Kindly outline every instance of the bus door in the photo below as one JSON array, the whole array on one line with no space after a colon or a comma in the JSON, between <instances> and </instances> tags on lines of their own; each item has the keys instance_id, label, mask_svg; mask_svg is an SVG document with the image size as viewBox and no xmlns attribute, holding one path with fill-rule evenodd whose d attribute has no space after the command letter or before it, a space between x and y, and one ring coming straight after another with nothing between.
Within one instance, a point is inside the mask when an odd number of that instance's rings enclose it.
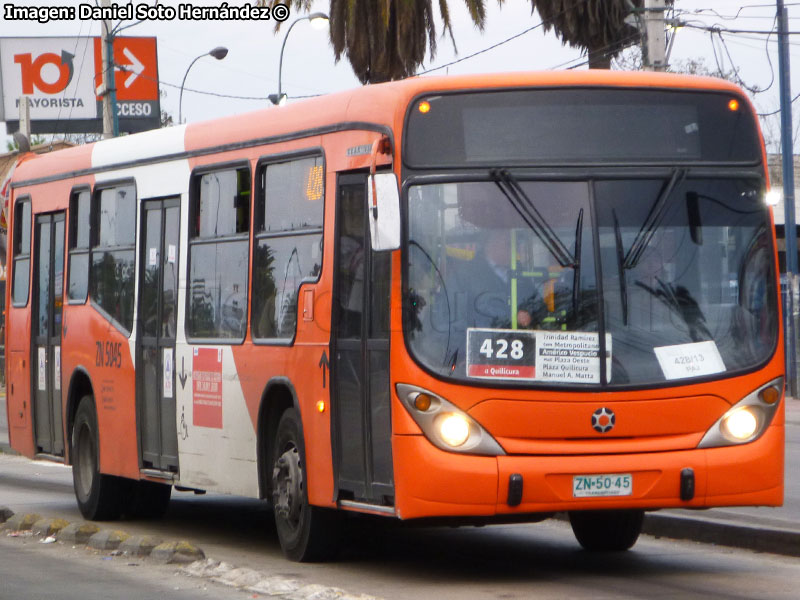
<instances>
[{"instance_id":1,"label":"bus door","mask_svg":"<svg viewBox=\"0 0 800 600\"><path fill-rule=\"evenodd\" d=\"M340 175L338 182L336 259L335 265L333 354L331 368L333 386L334 444L339 500L392 506L394 499L392 458L389 362L389 326L390 254L371 252L367 214L367 175Z\"/></svg>"},{"instance_id":2,"label":"bus door","mask_svg":"<svg viewBox=\"0 0 800 600\"><path fill-rule=\"evenodd\" d=\"M142 245L139 288L139 328L136 345L137 357L137 404L142 468L177 472L178 465L174 359L175 352L177 313L179 229L180 225L180 197L144 201L142 219Z\"/></svg>"},{"instance_id":3,"label":"bus door","mask_svg":"<svg viewBox=\"0 0 800 600\"><path fill-rule=\"evenodd\" d=\"M32 364L37 366L31 370L34 402L33 408L35 439L37 453L63 456L64 452L61 388L61 339L63 296L65 228L65 212L59 212L36 216L34 237L34 286L32 306Z\"/></svg>"}]
</instances>

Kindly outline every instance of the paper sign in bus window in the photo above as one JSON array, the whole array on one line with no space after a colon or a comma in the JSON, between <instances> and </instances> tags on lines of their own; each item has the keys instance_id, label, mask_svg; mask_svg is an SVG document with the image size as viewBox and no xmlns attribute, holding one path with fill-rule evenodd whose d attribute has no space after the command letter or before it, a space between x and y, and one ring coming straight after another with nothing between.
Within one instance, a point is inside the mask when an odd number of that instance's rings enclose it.
<instances>
[{"instance_id":1,"label":"paper sign in bus window","mask_svg":"<svg viewBox=\"0 0 800 600\"><path fill-rule=\"evenodd\" d=\"M490 329L472 328L467 330L467 376L480 379L527 380L578 383L600 383L600 359L599 336L596 332ZM611 334L606 334L607 375L610 379L611 361Z\"/></svg>"},{"instance_id":2,"label":"paper sign in bus window","mask_svg":"<svg viewBox=\"0 0 800 600\"><path fill-rule=\"evenodd\" d=\"M54 369L55 371L54 376L54 387L57 391L61 389L61 349L59 345L54 348L54 363L55 361Z\"/></svg>"},{"instance_id":3,"label":"paper sign in bus window","mask_svg":"<svg viewBox=\"0 0 800 600\"><path fill-rule=\"evenodd\" d=\"M666 380L670 380L707 375L724 372L726 368L715 342L712 340L700 342L658 347L653 348Z\"/></svg>"},{"instance_id":4,"label":"paper sign in bus window","mask_svg":"<svg viewBox=\"0 0 800 600\"><path fill-rule=\"evenodd\" d=\"M164 398L173 398L174 363L173 358L173 349L168 347L163 349L162 371L162 394Z\"/></svg>"},{"instance_id":5,"label":"paper sign in bus window","mask_svg":"<svg viewBox=\"0 0 800 600\"><path fill-rule=\"evenodd\" d=\"M472 328L467 330L467 376L484 379L530 380L536 379L535 358L535 331Z\"/></svg>"},{"instance_id":6,"label":"paper sign in bus window","mask_svg":"<svg viewBox=\"0 0 800 600\"><path fill-rule=\"evenodd\" d=\"M212 428L222 428L222 359L221 352L214 348L195 348L193 355L192 377L193 395L193 425Z\"/></svg>"},{"instance_id":7,"label":"paper sign in bus window","mask_svg":"<svg viewBox=\"0 0 800 600\"><path fill-rule=\"evenodd\" d=\"M600 359L599 334L595 332L563 331L536 331L536 366L537 380L546 381L578 383L600 383ZM610 379L611 336L607 334L606 339L607 374Z\"/></svg>"},{"instance_id":8,"label":"paper sign in bus window","mask_svg":"<svg viewBox=\"0 0 800 600\"><path fill-rule=\"evenodd\" d=\"M46 347L38 347L38 391L46 391Z\"/></svg>"}]
</instances>

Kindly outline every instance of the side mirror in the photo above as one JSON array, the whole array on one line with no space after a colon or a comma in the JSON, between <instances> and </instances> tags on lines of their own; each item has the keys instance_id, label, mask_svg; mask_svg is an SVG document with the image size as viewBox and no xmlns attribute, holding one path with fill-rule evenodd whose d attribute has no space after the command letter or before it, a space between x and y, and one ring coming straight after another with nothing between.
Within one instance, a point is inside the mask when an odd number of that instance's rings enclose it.
<instances>
[{"instance_id":1,"label":"side mirror","mask_svg":"<svg viewBox=\"0 0 800 600\"><path fill-rule=\"evenodd\" d=\"M376 251L395 250L400 247L400 216L398 183L395 173L369 174L367 185L368 189L368 218L370 226L371 248Z\"/></svg>"}]
</instances>

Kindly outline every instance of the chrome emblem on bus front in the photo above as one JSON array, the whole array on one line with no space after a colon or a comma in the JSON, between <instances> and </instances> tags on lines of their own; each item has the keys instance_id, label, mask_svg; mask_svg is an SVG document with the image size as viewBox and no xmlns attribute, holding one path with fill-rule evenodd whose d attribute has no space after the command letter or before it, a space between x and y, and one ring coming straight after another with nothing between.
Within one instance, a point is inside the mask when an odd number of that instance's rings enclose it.
<instances>
[{"instance_id":1,"label":"chrome emblem on bus front","mask_svg":"<svg viewBox=\"0 0 800 600\"><path fill-rule=\"evenodd\" d=\"M611 430L615 424L615 414L612 410L603 407L596 410L592 415L591 423L593 428L600 433L605 433Z\"/></svg>"}]
</instances>

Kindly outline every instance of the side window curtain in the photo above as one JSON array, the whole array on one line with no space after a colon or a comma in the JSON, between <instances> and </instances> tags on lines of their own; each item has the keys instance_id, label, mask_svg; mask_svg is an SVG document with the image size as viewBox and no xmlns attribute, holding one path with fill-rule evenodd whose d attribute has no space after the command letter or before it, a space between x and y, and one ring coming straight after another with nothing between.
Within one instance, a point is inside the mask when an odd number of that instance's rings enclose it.
<instances>
[{"instance_id":1,"label":"side window curtain","mask_svg":"<svg viewBox=\"0 0 800 600\"><path fill-rule=\"evenodd\" d=\"M88 189L71 194L69 213L69 258L68 301L75 303L85 302L88 292L90 240L90 205L91 197Z\"/></svg>"},{"instance_id":2,"label":"side window curtain","mask_svg":"<svg viewBox=\"0 0 800 600\"><path fill-rule=\"evenodd\" d=\"M191 338L241 342L245 336L247 316L247 287L251 188L249 167L220 170L196 175L192 178L189 249L189 292L186 331Z\"/></svg>"},{"instance_id":3,"label":"side window curtain","mask_svg":"<svg viewBox=\"0 0 800 600\"><path fill-rule=\"evenodd\" d=\"M14 235L13 258L13 273L12 306L21 307L27 304L28 299L30 272L31 234L31 204L30 199L16 201L14 211Z\"/></svg>"},{"instance_id":4,"label":"side window curtain","mask_svg":"<svg viewBox=\"0 0 800 600\"><path fill-rule=\"evenodd\" d=\"M317 280L321 271L324 205L324 169L322 155L284 162L266 164L260 171L261 193L256 206L257 217L253 272L253 302L252 335L254 339L287 341L294 337L297 321L298 296L300 285L304 282Z\"/></svg>"},{"instance_id":5,"label":"side window curtain","mask_svg":"<svg viewBox=\"0 0 800 600\"><path fill-rule=\"evenodd\" d=\"M132 330L134 306L135 243L136 205L135 189L132 184L125 184L96 191L94 197L93 223L91 229L94 234L90 253L91 271L89 288L92 301L129 334Z\"/></svg>"}]
</instances>

